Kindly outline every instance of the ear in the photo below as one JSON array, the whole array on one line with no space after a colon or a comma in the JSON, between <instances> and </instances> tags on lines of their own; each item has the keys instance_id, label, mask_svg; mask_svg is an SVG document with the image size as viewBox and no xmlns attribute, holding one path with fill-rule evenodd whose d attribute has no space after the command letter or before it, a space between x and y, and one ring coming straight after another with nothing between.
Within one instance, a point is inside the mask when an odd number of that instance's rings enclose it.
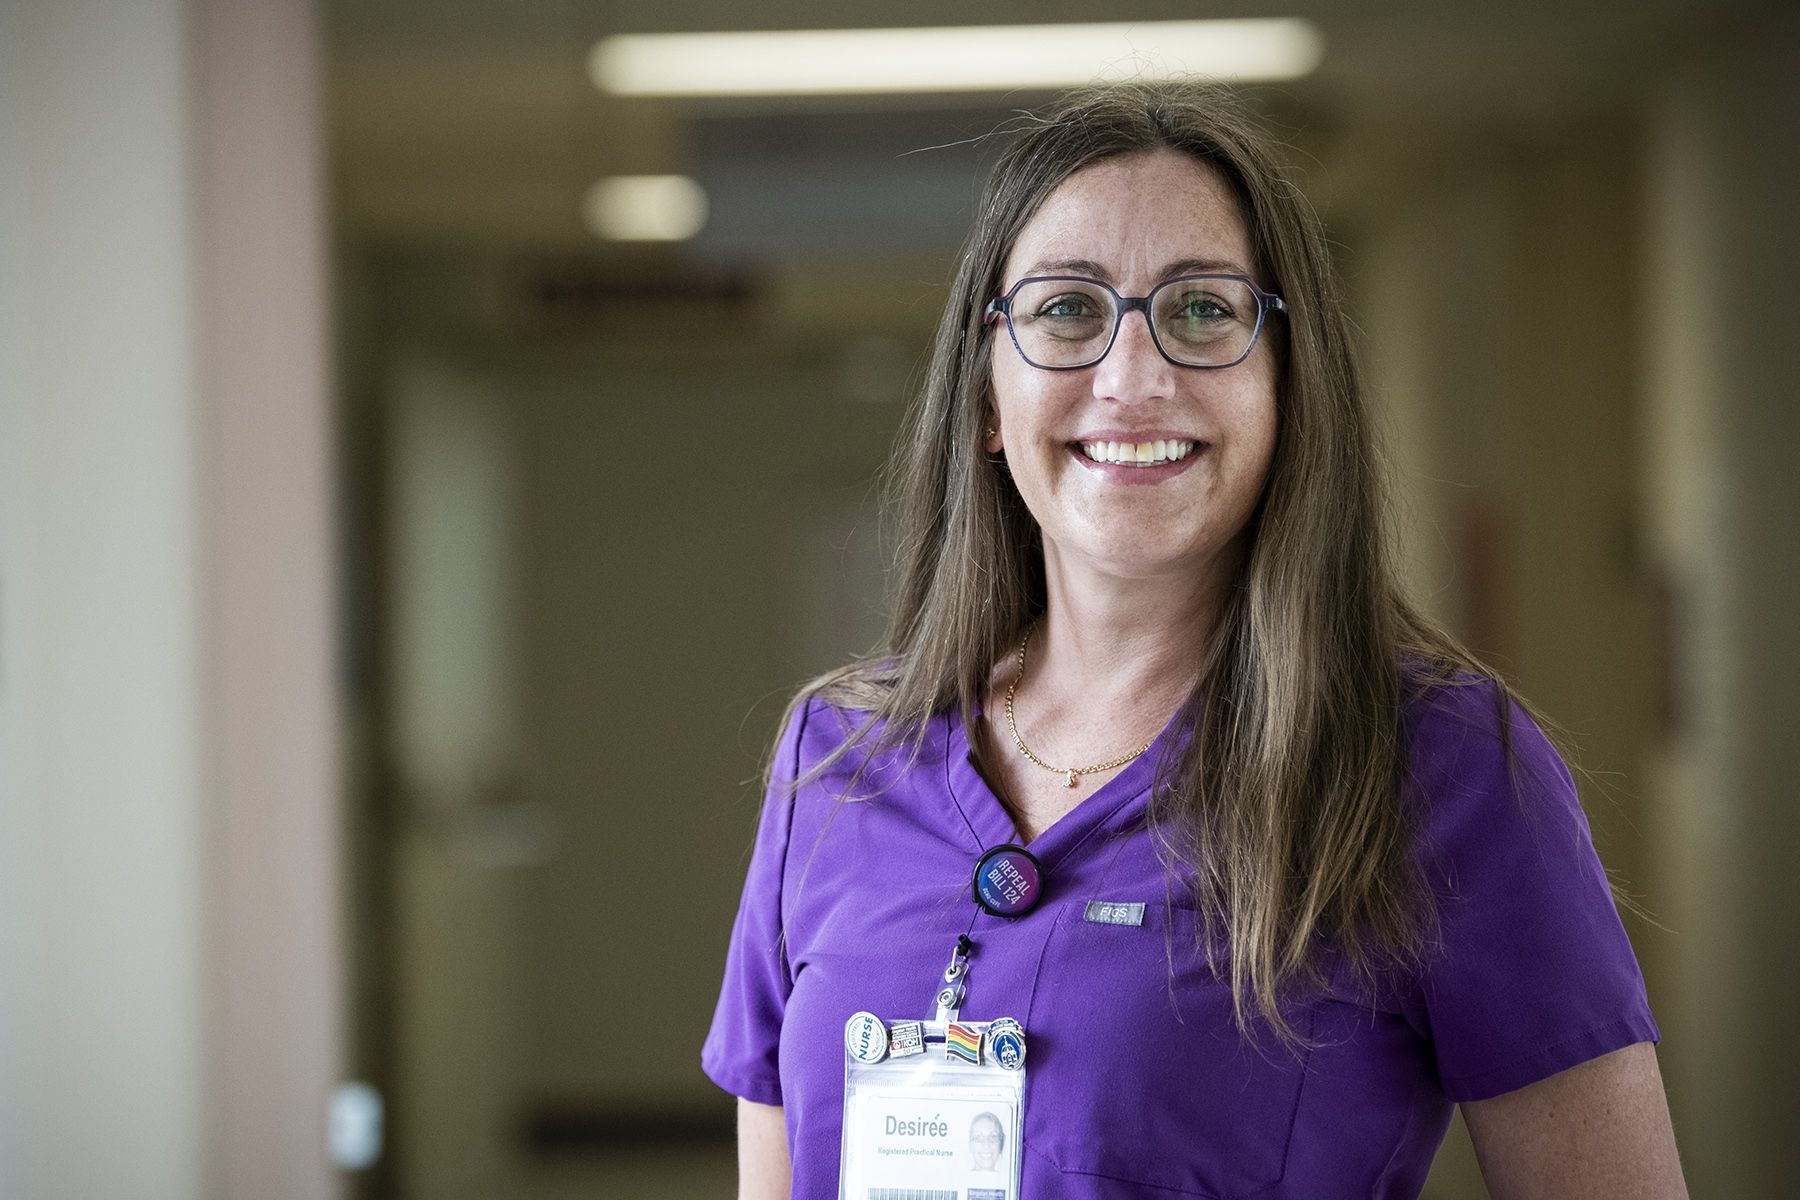
<instances>
[{"instance_id":1,"label":"ear","mask_svg":"<svg viewBox=\"0 0 1800 1200\"><path fill-rule=\"evenodd\" d=\"M985 435L982 443L984 451L990 455L996 455L1004 452L1004 441L1000 426L999 419L990 408L985 429Z\"/></svg>"}]
</instances>

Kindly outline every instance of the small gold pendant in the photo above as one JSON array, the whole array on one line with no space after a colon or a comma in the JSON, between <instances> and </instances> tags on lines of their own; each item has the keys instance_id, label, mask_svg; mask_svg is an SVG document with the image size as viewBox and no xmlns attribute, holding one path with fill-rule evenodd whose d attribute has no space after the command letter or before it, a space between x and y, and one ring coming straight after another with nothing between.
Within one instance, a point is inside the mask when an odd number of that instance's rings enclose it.
<instances>
[{"instance_id":1,"label":"small gold pendant","mask_svg":"<svg viewBox=\"0 0 1800 1200\"><path fill-rule=\"evenodd\" d=\"M1079 784L1080 776L1078 771L1074 770L1068 770L1066 777L1066 782L1065 786L1069 788L1076 788Z\"/></svg>"}]
</instances>

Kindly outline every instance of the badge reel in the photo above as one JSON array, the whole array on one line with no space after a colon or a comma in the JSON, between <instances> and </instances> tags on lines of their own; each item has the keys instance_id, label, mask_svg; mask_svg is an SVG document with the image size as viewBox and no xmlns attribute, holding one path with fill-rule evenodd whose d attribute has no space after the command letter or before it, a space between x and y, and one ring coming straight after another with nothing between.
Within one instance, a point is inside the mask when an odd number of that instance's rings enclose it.
<instances>
[{"instance_id":1,"label":"badge reel","mask_svg":"<svg viewBox=\"0 0 1800 1200\"><path fill-rule=\"evenodd\" d=\"M839 1200L1019 1200L1027 1033L1011 1016L978 1022L959 1019L968 983L973 941L966 933L958 938L936 994L936 1013L930 1020L888 1020L869 1012L854 1013L844 1027L845 1096ZM972 889L976 905L996 916L1019 917L1033 910L1042 895L1043 872L1036 859L1021 847L1005 844L985 852L977 862Z\"/></svg>"}]
</instances>

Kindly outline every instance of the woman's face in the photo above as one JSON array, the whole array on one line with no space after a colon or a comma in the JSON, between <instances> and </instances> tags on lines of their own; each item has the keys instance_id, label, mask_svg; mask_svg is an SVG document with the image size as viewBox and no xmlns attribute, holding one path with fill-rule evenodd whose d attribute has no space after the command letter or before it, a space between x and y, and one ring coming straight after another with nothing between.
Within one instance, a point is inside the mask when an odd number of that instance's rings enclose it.
<instances>
[{"instance_id":1,"label":"woman's face","mask_svg":"<svg viewBox=\"0 0 1800 1200\"><path fill-rule=\"evenodd\" d=\"M972 1162L977 1170L995 1171L1004 1143L1004 1137L998 1118L988 1113L978 1115L972 1123L970 1134Z\"/></svg>"},{"instance_id":2,"label":"woman's face","mask_svg":"<svg viewBox=\"0 0 1800 1200\"><path fill-rule=\"evenodd\" d=\"M1246 525L1264 486L1277 437L1276 368L1268 336L1259 337L1249 357L1231 368L1199 369L1171 364L1156 349L1142 313L1127 312L1108 355L1094 366L1068 371L1046 371L1028 364L998 324L991 339L993 417L987 451L1004 451L1012 479L1042 530L1047 570L1056 575L1084 565L1118 577L1139 578L1210 571ZM1213 168L1177 151L1161 150L1106 160L1074 173L1054 191L1026 225L1005 264L1005 289L1028 275L1094 276L1125 296L1143 296L1165 279L1199 272L1257 276L1245 223L1228 184ZM1098 443L1192 442L1188 455L1162 465L1143 466L1095 461Z\"/></svg>"}]
</instances>

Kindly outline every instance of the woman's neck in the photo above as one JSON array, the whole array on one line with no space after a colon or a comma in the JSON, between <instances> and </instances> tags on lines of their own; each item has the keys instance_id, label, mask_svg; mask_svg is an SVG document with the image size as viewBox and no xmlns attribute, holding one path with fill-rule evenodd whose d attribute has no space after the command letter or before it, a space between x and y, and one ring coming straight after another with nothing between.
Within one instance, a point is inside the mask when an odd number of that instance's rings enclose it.
<instances>
[{"instance_id":1,"label":"woman's neck","mask_svg":"<svg viewBox=\"0 0 1800 1200\"><path fill-rule=\"evenodd\" d=\"M1030 633L1023 660L1015 651L994 667L980 741L986 776L1013 818L1018 835L1029 841L1061 818L1135 757L1134 748L1148 745L1193 690L1235 570L1189 571L1155 578L1127 577L1072 569L1051 550L1046 556L1047 609L1042 623ZM1014 751L1028 747L1031 760Z\"/></svg>"},{"instance_id":2,"label":"woman's neck","mask_svg":"<svg viewBox=\"0 0 1800 1200\"><path fill-rule=\"evenodd\" d=\"M1218 622L1236 564L1219 561L1214 570L1143 578L1122 578L1068 565L1052 554L1046 561L1047 608L1043 624L1031 640L1032 673L1056 685L1056 691L1074 691L1104 700L1135 696L1171 698L1170 708L1191 690L1198 676L1202 654Z\"/></svg>"}]
</instances>

